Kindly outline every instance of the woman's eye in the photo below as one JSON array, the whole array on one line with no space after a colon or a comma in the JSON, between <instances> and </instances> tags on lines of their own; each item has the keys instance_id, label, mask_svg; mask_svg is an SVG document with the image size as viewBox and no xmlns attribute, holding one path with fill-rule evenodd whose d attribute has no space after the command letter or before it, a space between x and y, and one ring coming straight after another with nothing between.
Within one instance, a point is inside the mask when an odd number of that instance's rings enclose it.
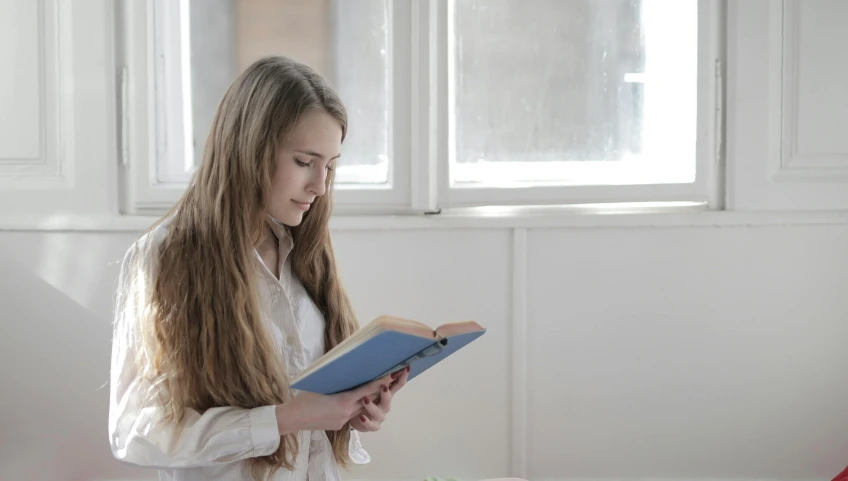
<instances>
[{"instance_id":1,"label":"woman's eye","mask_svg":"<svg viewBox=\"0 0 848 481\"><path fill-rule=\"evenodd\" d=\"M297 159L295 159L296 164L301 167L306 167L310 165L311 164L307 163L301 161Z\"/></svg>"}]
</instances>

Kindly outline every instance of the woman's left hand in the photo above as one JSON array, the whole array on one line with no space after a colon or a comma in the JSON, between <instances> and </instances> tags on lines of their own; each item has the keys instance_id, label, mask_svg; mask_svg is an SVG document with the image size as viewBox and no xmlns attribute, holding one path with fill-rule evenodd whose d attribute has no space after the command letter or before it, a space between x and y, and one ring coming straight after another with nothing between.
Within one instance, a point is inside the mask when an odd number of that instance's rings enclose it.
<instances>
[{"instance_id":1,"label":"woman's left hand","mask_svg":"<svg viewBox=\"0 0 848 481\"><path fill-rule=\"evenodd\" d=\"M404 386L407 380L410 368L408 367L392 375L393 380L389 388L385 386L381 390L377 400L372 400L368 397L362 399L363 408L359 414L350 421L351 426L356 430L360 432L371 432L379 430L387 415L391 409L391 404L393 395Z\"/></svg>"}]
</instances>

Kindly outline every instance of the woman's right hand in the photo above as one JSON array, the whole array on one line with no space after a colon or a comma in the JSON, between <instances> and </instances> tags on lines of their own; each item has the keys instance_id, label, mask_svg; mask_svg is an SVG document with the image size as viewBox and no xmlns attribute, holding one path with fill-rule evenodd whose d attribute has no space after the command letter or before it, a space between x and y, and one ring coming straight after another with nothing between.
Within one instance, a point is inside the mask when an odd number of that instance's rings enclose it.
<instances>
[{"instance_id":1,"label":"woman's right hand","mask_svg":"<svg viewBox=\"0 0 848 481\"><path fill-rule=\"evenodd\" d=\"M392 380L390 376L386 376L351 391L330 395L324 395L303 391L298 393L292 400L276 406L276 414L279 431L281 436L300 431L313 430L338 430L359 413L363 406L363 399L367 397L374 399L384 385L389 386Z\"/></svg>"}]
</instances>

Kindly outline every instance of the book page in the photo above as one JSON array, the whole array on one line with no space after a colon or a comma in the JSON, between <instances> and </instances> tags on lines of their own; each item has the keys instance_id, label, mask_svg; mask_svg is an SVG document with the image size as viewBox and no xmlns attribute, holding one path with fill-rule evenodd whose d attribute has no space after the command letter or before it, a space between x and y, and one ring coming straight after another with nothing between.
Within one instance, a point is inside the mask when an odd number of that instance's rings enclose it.
<instances>
[{"instance_id":1,"label":"book page","mask_svg":"<svg viewBox=\"0 0 848 481\"><path fill-rule=\"evenodd\" d=\"M470 332L482 331L484 328L474 321L460 321L458 322L447 323L438 327L436 331L437 335L441 337L449 337Z\"/></svg>"}]
</instances>

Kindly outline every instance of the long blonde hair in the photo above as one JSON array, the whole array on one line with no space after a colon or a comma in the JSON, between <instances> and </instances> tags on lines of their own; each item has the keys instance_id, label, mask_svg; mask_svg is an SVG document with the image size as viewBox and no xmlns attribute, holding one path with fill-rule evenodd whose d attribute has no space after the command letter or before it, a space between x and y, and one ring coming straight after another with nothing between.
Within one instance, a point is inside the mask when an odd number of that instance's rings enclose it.
<instances>
[{"instance_id":1,"label":"long blonde hair","mask_svg":"<svg viewBox=\"0 0 848 481\"><path fill-rule=\"evenodd\" d=\"M275 154L303 113L320 108L335 118L342 127L342 140L347 132L347 114L342 102L321 76L307 66L283 57L266 57L252 64L229 88L218 107L204 151L203 160L179 202L150 231L167 218L171 219L167 235L158 251L156 280L149 292L142 327L143 348L139 363L152 387L149 394L164 404L171 418L179 424L187 406L202 412L212 407L229 406L248 408L285 403L290 397L284 362L263 324L255 277L256 259L254 249L268 232L265 207L275 169ZM295 245L291 254L293 270L326 319L325 347L329 350L354 332L358 326L350 301L339 279L328 227L332 204L332 171L327 180L327 194L317 198L299 226L289 228ZM298 450L296 435L284 436L276 453L251 459L254 477L263 478L280 468L292 469ZM344 466L349 462L348 447L350 429L348 424L339 431L327 431L337 461Z\"/></svg>"}]
</instances>

